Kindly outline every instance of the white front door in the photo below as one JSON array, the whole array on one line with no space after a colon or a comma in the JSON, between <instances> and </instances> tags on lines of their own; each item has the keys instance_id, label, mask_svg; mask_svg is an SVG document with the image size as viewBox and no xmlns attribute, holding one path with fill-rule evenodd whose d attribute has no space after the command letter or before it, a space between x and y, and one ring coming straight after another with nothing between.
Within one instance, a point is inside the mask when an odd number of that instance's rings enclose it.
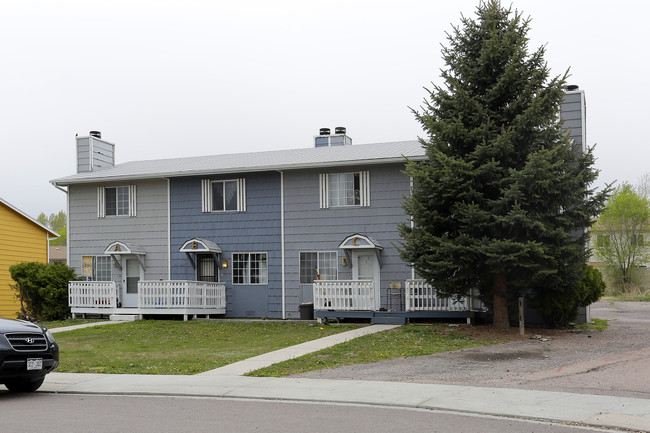
<instances>
[{"instance_id":1,"label":"white front door","mask_svg":"<svg viewBox=\"0 0 650 433\"><path fill-rule=\"evenodd\" d=\"M122 263L123 269L123 284L124 292L123 307L129 307L133 308L138 307L139 303L138 298L138 288L137 286L138 282L142 277L142 270L138 258L124 258Z\"/></svg>"},{"instance_id":2,"label":"white front door","mask_svg":"<svg viewBox=\"0 0 650 433\"><path fill-rule=\"evenodd\" d=\"M353 266L353 280L372 280L374 284L375 310L379 310L381 304L380 293L380 269L377 256L374 250L367 251L356 251L352 252Z\"/></svg>"}]
</instances>

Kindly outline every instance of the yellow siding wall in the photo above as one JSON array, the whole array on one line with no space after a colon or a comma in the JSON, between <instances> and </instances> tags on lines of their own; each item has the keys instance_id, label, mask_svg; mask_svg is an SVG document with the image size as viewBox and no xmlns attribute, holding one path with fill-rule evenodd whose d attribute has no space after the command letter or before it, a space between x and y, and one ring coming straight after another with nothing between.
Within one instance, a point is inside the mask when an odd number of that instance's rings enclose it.
<instances>
[{"instance_id":1,"label":"yellow siding wall","mask_svg":"<svg viewBox=\"0 0 650 433\"><path fill-rule=\"evenodd\" d=\"M0 203L0 316L7 318L15 318L19 310L19 302L10 286L14 284L9 271L9 266L20 263L36 261L46 263L47 259L48 243L47 239L48 233L41 227L2 203Z\"/></svg>"}]
</instances>

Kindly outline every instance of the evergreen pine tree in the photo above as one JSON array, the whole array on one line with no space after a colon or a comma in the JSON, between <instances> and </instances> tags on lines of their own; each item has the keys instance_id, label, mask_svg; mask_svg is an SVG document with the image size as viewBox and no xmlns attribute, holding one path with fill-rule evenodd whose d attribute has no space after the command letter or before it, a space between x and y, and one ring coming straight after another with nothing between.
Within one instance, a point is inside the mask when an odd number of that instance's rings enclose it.
<instances>
[{"instance_id":1,"label":"evergreen pine tree","mask_svg":"<svg viewBox=\"0 0 650 433\"><path fill-rule=\"evenodd\" d=\"M574 151L559 117L566 76L550 77L542 46L529 54L527 36L530 20L493 0L478 5L476 21L462 17L461 24L448 34L448 45L441 50L447 67L442 71L443 87L434 85L420 112L412 110L428 136L421 140L428 158L420 162L408 161L406 172L413 180L412 195L405 200L404 209L412 218L412 224L399 225L404 241L400 256L413 265L419 276L426 279L444 296L466 296L470 289L477 288L482 298L494 311L494 327L509 327L508 304L513 305L519 296L525 295L551 325L567 321L567 312L558 313L557 307L574 296L584 273L583 265L587 258L585 230L603 206L608 191L599 192L589 189L597 176L591 149L584 154Z\"/></svg>"}]
</instances>

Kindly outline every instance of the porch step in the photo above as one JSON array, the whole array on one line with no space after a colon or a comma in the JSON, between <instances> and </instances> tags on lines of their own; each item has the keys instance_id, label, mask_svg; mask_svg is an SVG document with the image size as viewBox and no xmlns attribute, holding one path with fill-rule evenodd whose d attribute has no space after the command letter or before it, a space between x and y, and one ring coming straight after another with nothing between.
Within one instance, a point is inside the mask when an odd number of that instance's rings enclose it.
<instances>
[{"instance_id":1,"label":"porch step","mask_svg":"<svg viewBox=\"0 0 650 433\"><path fill-rule=\"evenodd\" d=\"M402 313L396 313L384 312L386 313L378 312L374 312L371 319L371 324L389 324L404 325L406 322L406 316Z\"/></svg>"},{"instance_id":2,"label":"porch step","mask_svg":"<svg viewBox=\"0 0 650 433\"><path fill-rule=\"evenodd\" d=\"M126 322L130 322L134 321L141 320L141 316L136 314L111 314L109 317L110 321Z\"/></svg>"}]
</instances>

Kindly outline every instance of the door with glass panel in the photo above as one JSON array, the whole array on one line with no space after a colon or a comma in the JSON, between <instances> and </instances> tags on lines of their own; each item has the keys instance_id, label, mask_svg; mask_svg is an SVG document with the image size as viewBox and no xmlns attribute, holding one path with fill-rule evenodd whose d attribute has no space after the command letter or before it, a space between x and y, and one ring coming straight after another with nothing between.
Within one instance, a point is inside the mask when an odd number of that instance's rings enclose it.
<instances>
[{"instance_id":1,"label":"door with glass panel","mask_svg":"<svg viewBox=\"0 0 650 433\"><path fill-rule=\"evenodd\" d=\"M138 282L143 278L142 271L139 260L136 258L123 258L123 294L124 292L123 306L129 308L135 308L139 306L138 295Z\"/></svg>"}]
</instances>

